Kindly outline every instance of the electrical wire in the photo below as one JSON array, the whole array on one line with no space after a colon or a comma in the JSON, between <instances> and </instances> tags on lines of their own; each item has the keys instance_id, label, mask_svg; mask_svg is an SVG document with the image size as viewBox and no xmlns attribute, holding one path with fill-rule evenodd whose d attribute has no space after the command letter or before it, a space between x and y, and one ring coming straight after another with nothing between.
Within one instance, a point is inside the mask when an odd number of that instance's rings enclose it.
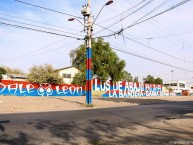
<instances>
[{"instance_id":1,"label":"electrical wire","mask_svg":"<svg viewBox=\"0 0 193 145\"><path fill-rule=\"evenodd\" d=\"M186 32L177 33L173 34L167 35L155 37L147 37L150 38L155 39L164 38L176 36L188 34L193 33L193 31L188 31ZM148 39L146 38L133 38L136 39Z\"/></svg>"},{"instance_id":2,"label":"electrical wire","mask_svg":"<svg viewBox=\"0 0 193 145\"><path fill-rule=\"evenodd\" d=\"M15 1L28 5L36 7L50 11L55 12L61 14L62 14L73 17L81 19L83 19L83 18L70 14L63 12L62 12L48 8L41 6L40 6L33 4L29 3L19 0L15 0Z\"/></svg>"},{"instance_id":3,"label":"electrical wire","mask_svg":"<svg viewBox=\"0 0 193 145\"><path fill-rule=\"evenodd\" d=\"M37 56L37 55L49 53L53 51L56 51L57 50L65 47L73 44L78 41L74 41L72 42L67 44L59 47L46 50L45 51L30 55L26 56L26 54L28 54L27 52L24 57L24 54L16 57L7 59L0 60L1 61L10 61L14 60L25 59L31 57ZM47 46L43 47L44 48ZM57 43L56 41L55 43Z\"/></svg>"},{"instance_id":4,"label":"electrical wire","mask_svg":"<svg viewBox=\"0 0 193 145\"><path fill-rule=\"evenodd\" d=\"M1 20L3 20L17 23L26 25L35 27L42 28L55 31L61 32L74 35L82 36L83 37L82 35L77 34L73 33L60 30L50 28L46 27L39 26L31 24L20 22L16 21L3 18L0 17Z\"/></svg>"},{"instance_id":5,"label":"electrical wire","mask_svg":"<svg viewBox=\"0 0 193 145\"><path fill-rule=\"evenodd\" d=\"M183 59L176 57L165 52L159 50L155 48L149 46L137 41L126 36L122 36L125 38L138 44L150 49L165 55L169 57L173 58L177 60L191 64L193 64L193 62L187 61Z\"/></svg>"},{"instance_id":6,"label":"electrical wire","mask_svg":"<svg viewBox=\"0 0 193 145\"><path fill-rule=\"evenodd\" d=\"M140 24L146 21L158 16L172 10L188 2L189 1L191 0L185 0L173 6L168 9L166 9L166 10L159 13L155 15L144 20L133 24L123 29L122 31L132 27L136 25Z\"/></svg>"},{"instance_id":7,"label":"electrical wire","mask_svg":"<svg viewBox=\"0 0 193 145\"><path fill-rule=\"evenodd\" d=\"M0 15L6 16L19 19L23 20L37 23L46 25L53 26L55 27L69 29L67 30L79 31L79 30L66 27L55 25L47 23L37 21L33 20L20 17L15 16L2 13L0 13Z\"/></svg>"},{"instance_id":8,"label":"electrical wire","mask_svg":"<svg viewBox=\"0 0 193 145\"><path fill-rule=\"evenodd\" d=\"M25 56L34 52L37 52L39 49L41 51L46 49L51 46L56 44L67 39L67 38L63 39L57 41L44 46L40 48L34 49L33 50L22 54L17 57L19 58Z\"/></svg>"},{"instance_id":9,"label":"electrical wire","mask_svg":"<svg viewBox=\"0 0 193 145\"><path fill-rule=\"evenodd\" d=\"M158 52L173 58L184 62L184 60L171 55L156 49L146 45L137 41L125 36L123 36L123 37L132 41L146 47ZM184 0L183 2L179 3L178 4L173 6L169 9L167 9L167 11L175 8L189 1L190 0ZM188 63L193 64L193 62L185 61ZM123 30L118 33L116 34L120 35ZM106 28L105 29L112 31L110 29ZM97 38L101 38L99 37L94 37ZM112 36L116 35L114 34L115 35L110 35ZM106 37L111 37L109 36L108 36Z\"/></svg>"},{"instance_id":10,"label":"electrical wire","mask_svg":"<svg viewBox=\"0 0 193 145\"><path fill-rule=\"evenodd\" d=\"M125 19L134 14L149 4L155 0L151 0L149 1L143 5L139 8L135 10L120 20L119 20L108 26L107 27L109 28L124 20ZM94 34L95 35L105 30L103 29L99 31Z\"/></svg>"},{"instance_id":11,"label":"electrical wire","mask_svg":"<svg viewBox=\"0 0 193 145\"><path fill-rule=\"evenodd\" d=\"M177 41L183 41L183 38L179 36L174 32L170 30L170 29L159 22L155 19L152 19L160 25L160 26L165 27L165 29L169 30L170 32L167 36L170 37L168 36L172 37L173 34L173 36L177 36L180 38L176 38L179 40ZM134 39L143 39L154 38L152 39L157 38L166 38L166 36L164 36L162 37L161 35L156 32L153 32L159 35L157 35L157 36L153 38L153 37L140 38L136 38L132 37ZM170 43L174 44L173 41L172 43L170 39L164 39L166 40ZM155 26L154 24L149 21L148 22L154 25ZM127 31L126 34L128 34ZM180 33L179 35L181 35Z\"/></svg>"},{"instance_id":12,"label":"electrical wire","mask_svg":"<svg viewBox=\"0 0 193 145\"><path fill-rule=\"evenodd\" d=\"M189 72L193 72L193 70L190 70L179 67L171 64L167 63L157 60L147 57L146 57L142 55L137 54L130 51L118 48L112 47L113 49L127 54L137 57L143 59L153 62L167 66L172 67L177 69L182 70Z\"/></svg>"},{"instance_id":13,"label":"electrical wire","mask_svg":"<svg viewBox=\"0 0 193 145\"><path fill-rule=\"evenodd\" d=\"M5 25L6 26L18 28L28 30L39 32L50 34L54 35L67 37L72 38L74 38L78 40L84 40L84 38L80 38L72 36L70 36L66 35L53 32L51 32L43 30L36 29L22 26L18 25L11 24L2 22L0 22L1 25Z\"/></svg>"},{"instance_id":14,"label":"electrical wire","mask_svg":"<svg viewBox=\"0 0 193 145\"><path fill-rule=\"evenodd\" d=\"M134 8L146 1L147 0L142 0L142 1L138 3L130 8L117 15L107 19L103 21L98 22L100 23L103 23L113 19L122 15L128 11L129 11Z\"/></svg>"},{"instance_id":15,"label":"electrical wire","mask_svg":"<svg viewBox=\"0 0 193 145\"><path fill-rule=\"evenodd\" d=\"M171 0L166 0L164 1L152 10L143 16L139 19L132 24L134 24L142 20L146 17L154 12L163 6L168 2Z\"/></svg>"},{"instance_id":16,"label":"electrical wire","mask_svg":"<svg viewBox=\"0 0 193 145\"><path fill-rule=\"evenodd\" d=\"M153 50L165 55L178 60L191 64L193 64L193 62L185 61L183 60L185 59L181 59L174 56L166 53L154 48L139 42L133 39L128 37L121 34L119 35L121 35L125 38L130 40L131 41L132 41L138 44ZM106 29L112 32L113 32L113 31L109 29L104 27ZM97 38L102 38L100 37L94 37ZM106 36L109 37L111 36ZM101 27L103 27L102 25Z\"/></svg>"},{"instance_id":17,"label":"electrical wire","mask_svg":"<svg viewBox=\"0 0 193 145\"><path fill-rule=\"evenodd\" d=\"M139 42L126 36L123 37L138 44L150 49L165 55L167 56L175 59L181 61L191 64L193 64L193 62L187 61L186 61L183 59L181 59L172 55L169 54L159 50L149 46Z\"/></svg>"},{"instance_id":18,"label":"electrical wire","mask_svg":"<svg viewBox=\"0 0 193 145\"><path fill-rule=\"evenodd\" d=\"M165 13L174 9L188 2L189 1L191 0L183 0L183 1L165 10L153 16L141 21L134 24L127 26L129 27L123 28L115 33L109 34L110 35L100 36L101 37L110 37L116 35L120 35L123 31L136 25L140 24L153 18Z\"/></svg>"}]
</instances>

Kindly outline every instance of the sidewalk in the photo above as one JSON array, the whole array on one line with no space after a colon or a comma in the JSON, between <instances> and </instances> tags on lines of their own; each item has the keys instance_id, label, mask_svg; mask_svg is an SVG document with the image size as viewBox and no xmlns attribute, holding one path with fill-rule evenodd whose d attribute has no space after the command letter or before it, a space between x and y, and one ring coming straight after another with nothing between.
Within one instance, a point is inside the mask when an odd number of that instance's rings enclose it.
<instances>
[{"instance_id":1,"label":"sidewalk","mask_svg":"<svg viewBox=\"0 0 193 145\"><path fill-rule=\"evenodd\" d=\"M174 96L154 97L131 98L133 99L126 98L122 98L120 99L118 98L102 99L99 97L93 97L93 103L94 107L92 108L86 108L85 105L85 96L81 97L26 97L6 96L0 96L0 114L11 113L32 112L40 112L55 111L76 110L87 109L108 108L121 107L128 106L132 106L140 104L146 104L159 103L165 101L193 101L193 96Z\"/></svg>"},{"instance_id":2,"label":"sidewalk","mask_svg":"<svg viewBox=\"0 0 193 145\"><path fill-rule=\"evenodd\" d=\"M114 107L129 106L138 105L136 104L124 102L115 102L111 101L99 100L97 98L93 98L93 103L94 107L92 108L86 108L85 105L85 96L83 97L25 97L7 96L0 96L0 114L11 113L31 112L39 112L56 111L75 110L85 109L102 108L109 108Z\"/></svg>"}]
</instances>

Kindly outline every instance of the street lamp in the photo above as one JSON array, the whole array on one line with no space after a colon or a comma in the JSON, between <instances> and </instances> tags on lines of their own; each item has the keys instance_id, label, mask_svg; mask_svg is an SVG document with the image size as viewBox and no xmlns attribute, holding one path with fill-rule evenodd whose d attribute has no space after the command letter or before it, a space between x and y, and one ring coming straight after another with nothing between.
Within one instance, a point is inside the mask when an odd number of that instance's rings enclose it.
<instances>
[{"instance_id":1,"label":"street lamp","mask_svg":"<svg viewBox=\"0 0 193 145\"><path fill-rule=\"evenodd\" d=\"M174 70L171 70L172 74L172 85L174 88L173 78L173 74Z\"/></svg>"},{"instance_id":2,"label":"street lamp","mask_svg":"<svg viewBox=\"0 0 193 145\"><path fill-rule=\"evenodd\" d=\"M113 3L113 0L109 0L105 5L103 5L96 17L92 25L93 27L93 25L102 11L104 7L109 5Z\"/></svg>"},{"instance_id":3,"label":"street lamp","mask_svg":"<svg viewBox=\"0 0 193 145\"><path fill-rule=\"evenodd\" d=\"M75 18L69 18L68 21L72 21L77 20L80 24L84 26L84 25L79 19Z\"/></svg>"},{"instance_id":4,"label":"street lamp","mask_svg":"<svg viewBox=\"0 0 193 145\"><path fill-rule=\"evenodd\" d=\"M109 5L113 3L113 0L109 0L105 5Z\"/></svg>"},{"instance_id":5,"label":"street lamp","mask_svg":"<svg viewBox=\"0 0 193 145\"><path fill-rule=\"evenodd\" d=\"M192 88L193 86L193 81L192 82ZM191 78L193 79L193 77Z\"/></svg>"}]
</instances>

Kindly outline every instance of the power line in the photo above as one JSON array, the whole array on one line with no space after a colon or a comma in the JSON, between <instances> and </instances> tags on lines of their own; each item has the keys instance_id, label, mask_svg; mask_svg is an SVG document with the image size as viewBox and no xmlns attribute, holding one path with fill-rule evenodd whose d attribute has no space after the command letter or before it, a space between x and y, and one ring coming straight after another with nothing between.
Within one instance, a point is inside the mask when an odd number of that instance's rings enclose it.
<instances>
[{"instance_id":1,"label":"power line","mask_svg":"<svg viewBox=\"0 0 193 145\"><path fill-rule=\"evenodd\" d=\"M154 39L164 38L171 37L175 36L188 34L193 33L193 31L189 31L185 32L178 33L167 35L154 37L148 37ZM134 38L137 39L148 39L146 38Z\"/></svg>"},{"instance_id":2,"label":"power line","mask_svg":"<svg viewBox=\"0 0 193 145\"><path fill-rule=\"evenodd\" d=\"M120 20L119 20L108 26L107 27L109 28L113 26L114 25L115 25L120 22L132 15L136 13L136 12L140 10L155 0L151 0L149 1L143 5L139 8L135 10ZM103 29L94 34L95 35L105 30Z\"/></svg>"},{"instance_id":3,"label":"power line","mask_svg":"<svg viewBox=\"0 0 193 145\"><path fill-rule=\"evenodd\" d=\"M146 47L160 53L175 59L185 62L191 64L193 64L193 62L185 61L183 60L185 59L181 59L172 55L169 54L159 50L149 46L139 42L128 37L125 36L123 37L138 44Z\"/></svg>"},{"instance_id":4,"label":"power line","mask_svg":"<svg viewBox=\"0 0 193 145\"><path fill-rule=\"evenodd\" d=\"M188 2L189 1L191 0L185 0L181 2L163 11L153 16L141 21L128 26L129 27L123 28L120 30L118 32L103 36L99 36L102 37L110 37L115 35L119 35L125 30L139 24L149 20L160 15L172 10Z\"/></svg>"},{"instance_id":5,"label":"power line","mask_svg":"<svg viewBox=\"0 0 193 145\"><path fill-rule=\"evenodd\" d=\"M123 31L129 28L144 22L158 16L172 10L188 2L189 1L191 0L185 0L173 6L168 9L166 9L166 10L159 13L155 15L144 20L133 24L127 27L122 30Z\"/></svg>"},{"instance_id":6,"label":"power line","mask_svg":"<svg viewBox=\"0 0 193 145\"><path fill-rule=\"evenodd\" d=\"M139 8L129 14L128 15L117 22L116 21L113 25L112 23L112 26L122 21L127 18L133 14L134 14L140 10L145 7L149 4L153 2L155 0L151 0L149 1L143 5ZM110 27L111 27L111 26L110 25Z\"/></svg>"},{"instance_id":7,"label":"power line","mask_svg":"<svg viewBox=\"0 0 193 145\"><path fill-rule=\"evenodd\" d=\"M138 22L143 19L157 10L163 6L169 1L171 0L166 0L164 1L152 10L143 16L139 19L132 24L134 24Z\"/></svg>"},{"instance_id":8,"label":"power line","mask_svg":"<svg viewBox=\"0 0 193 145\"><path fill-rule=\"evenodd\" d=\"M50 11L62 14L73 17L81 19L83 19L83 18L70 14L63 12L62 12L48 8L41 6L40 6L33 4L22 1L18 0L15 0L15 1L28 5L36 7Z\"/></svg>"},{"instance_id":9,"label":"power line","mask_svg":"<svg viewBox=\"0 0 193 145\"><path fill-rule=\"evenodd\" d=\"M145 1L147 0L142 0L142 1L138 3L130 8L115 16L107 19L103 21L99 22L100 23L106 22L115 18L121 15L122 15L128 11L129 11L134 8L136 7Z\"/></svg>"},{"instance_id":10,"label":"power line","mask_svg":"<svg viewBox=\"0 0 193 145\"><path fill-rule=\"evenodd\" d=\"M161 25L162 25L162 28L163 26L167 29L171 31L170 29L165 26L163 24L160 24L160 22L157 21L156 19L152 19ZM162 36L159 34L157 32L153 31L155 33L157 34L157 37ZM129 3L131 5L131 3L129 2L130 1L124 0L125 2ZM171 43L174 44L171 42L171 40L168 39L165 39ZM133 39L140 39L140 38L134 38L134 37L132 37ZM173 34L175 34L175 32L170 33L170 35L173 33ZM146 27L147 29L150 29L144 25L144 27ZM129 36L132 36L126 32L126 34L128 34ZM150 21L147 21L152 24ZM121 5L125 7L125 5ZM143 39L146 39L146 38L143 38ZM183 41L179 39L178 40ZM150 38L149 36L148 38ZM181 39L183 39L180 37ZM139 16L139 15L137 14ZM120 4L120 3L119 3ZM142 14L143 14L143 13ZM154 24L153 24L154 25ZM157 27L157 26L156 26ZM142 39L142 38L141 38Z\"/></svg>"},{"instance_id":11,"label":"power line","mask_svg":"<svg viewBox=\"0 0 193 145\"><path fill-rule=\"evenodd\" d=\"M22 57L32 53L35 52L37 52L39 49L41 51L48 48L48 47L56 44L64 40L65 39L61 39L61 40L51 43L43 47L37 49L33 49L33 50L22 54L19 56L17 57Z\"/></svg>"},{"instance_id":12,"label":"power line","mask_svg":"<svg viewBox=\"0 0 193 145\"><path fill-rule=\"evenodd\" d=\"M134 42L146 47L158 52L173 58L184 62L184 60L171 55L156 49L146 45L137 41L127 37L123 36L123 37L128 39ZM190 0L186 0L181 3L178 3L178 4L170 8L170 10L175 8L176 7L181 5L189 1ZM115 34L115 33L110 35L104 36L100 36L103 37L108 37L116 35ZM121 31L117 32L116 32L119 36L121 33L124 29L121 29ZM193 62L185 61L188 63L193 64ZM110 29L106 28L104 28L108 30ZM99 38L101 37L97 37L95 38ZM169 10L168 8L167 11Z\"/></svg>"},{"instance_id":13,"label":"power line","mask_svg":"<svg viewBox=\"0 0 193 145\"><path fill-rule=\"evenodd\" d=\"M65 45L59 47L46 50L45 51L30 55L27 56L25 55L24 54L17 57L6 59L0 60L1 61L9 61L21 59L24 59L35 56L42 54L51 53L49 52L56 51L57 50L65 47L75 43L76 41L69 43ZM25 54L31 53L29 52ZM44 48L47 46L43 47ZM57 43L56 41L55 43Z\"/></svg>"},{"instance_id":14,"label":"power line","mask_svg":"<svg viewBox=\"0 0 193 145\"><path fill-rule=\"evenodd\" d=\"M66 35L53 32L51 32L43 30L36 29L22 26L10 24L6 23L0 22L1 25L4 25L17 28L28 30L39 32L50 34L54 35L67 37L72 38L74 38L78 40L84 40L82 38L74 37L75 36L70 36Z\"/></svg>"},{"instance_id":15,"label":"power line","mask_svg":"<svg viewBox=\"0 0 193 145\"><path fill-rule=\"evenodd\" d=\"M138 44L153 50L165 55L170 57L184 62L184 59L181 59L174 56L161 51L149 46L139 42L133 39L123 35L124 34L119 34L121 35L125 38ZM105 29L109 30L109 31L113 32L113 31L109 29L99 25L99 26L104 28ZM186 63L193 64L193 62L185 61ZM97 38L102 38L100 37L94 37ZM109 37L111 36L106 36Z\"/></svg>"},{"instance_id":16,"label":"power line","mask_svg":"<svg viewBox=\"0 0 193 145\"><path fill-rule=\"evenodd\" d=\"M169 30L171 33L170 33L166 36L171 37L173 35L173 36L177 36L176 34L176 32L173 32L168 28L156 20L156 19L153 19L154 21L157 22L160 26L165 27L166 29ZM147 38L153 38L153 39L155 38L156 39L156 38L166 38L165 36L163 37L159 34L157 32L154 31L154 33L156 33L157 35L156 37L147 37ZM183 41L181 40L183 38L178 36L179 37L178 39L180 42ZM146 39L146 38L134 38L134 37L132 37L133 39ZM173 42L171 42L171 40L168 39L165 39L171 43L174 44ZM147 21L152 24L151 22ZM179 34L180 36L181 34ZM158 27L156 26L156 27ZM127 32L126 32L128 34ZM129 3L129 2L128 2ZM154 25L154 24L153 24ZM180 38L180 39L179 38Z\"/></svg>"},{"instance_id":17,"label":"power line","mask_svg":"<svg viewBox=\"0 0 193 145\"><path fill-rule=\"evenodd\" d=\"M48 37L50 36L44 35L33 34L29 33L31 34L27 33L22 33L12 32L6 31L2 30L4 31L0 31L0 33L12 34L21 35L34 36L40 36L44 37ZM70 39L70 38L69 37L69 39Z\"/></svg>"},{"instance_id":18,"label":"power line","mask_svg":"<svg viewBox=\"0 0 193 145\"><path fill-rule=\"evenodd\" d=\"M42 28L55 31L62 32L69 34L81 36L84 37L81 35L73 33L60 30L50 28L46 27L39 26L31 24L21 22L7 19L3 18L0 18L0 19L8 21L17 23L31 26L35 27Z\"/></svg>"},{"instance_id":19,"label":"power line","mask_svg":"<svg viewBox=\"0 0 193 145\"><path fill-rule=\"evenodd\" d=\"M19 19L23 20L37 23L41 24L48 25L60 28L63 28L75 31L79 31L79 30L66 27L56 25L42 22L37 21L33 20L20 17L10 15L2 13L0 13L0 15L6 16Z\"/></svg>"},{"instance_id":20,"label":"power line","mask_svg":"<svg viewBox=\"0 0 193 145\"><path fill-rule=\"evenodd\" d=\"M160 61L147 57L137 54L127 50L117 48L113 47L112 46L113 49L124 53L132 55L139 58L147 60L160 64L171 67L178 69L183 70L190 72L193 72L193 70L188 70L177 66L162 62L163 61Z\"/></svg>"},{"instance_id":21,"label":"power line","mask_svg":"<svg viewBox=\"0 0 193 145\"><path fill-rule=\"evenodd\" d=\"M185 61L183 60L185 59L181 59L177 57L176 57L165 52L161 51L157 49L144 44L135 40L123 35L123 37L138 44L150 49L165 55L169 57L173 58L177 60L191 64L193 64L193 62Z\"/></svg>"}]
</instances>

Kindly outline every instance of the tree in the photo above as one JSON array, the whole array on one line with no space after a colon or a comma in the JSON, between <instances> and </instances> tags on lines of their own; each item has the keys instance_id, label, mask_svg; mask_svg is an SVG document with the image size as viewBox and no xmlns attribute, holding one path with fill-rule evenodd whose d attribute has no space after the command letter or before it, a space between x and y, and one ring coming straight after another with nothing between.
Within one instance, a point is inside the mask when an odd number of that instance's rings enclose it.
<instances>
[{"instance_id":1,"label":"tree","mask_svg":"<svg viewBox=\"0 0 193 145\"><path fill-rule=\"evenodd\" d=\"M126 71L123 71L123 74L122 81L132 82L133 80L132 76L131 75L131 74Z\"/></svg>"},{"instance_id":2,"label":"tree","mask_svg":"<svg viewBox=\"0 0 193 145\"><path fill-rule=\"evenodd\" d=\"M83 73L79 73L75 74L74 78L73 79L72 84L77 84L81 86L84 86L86 81L86 76L85 78L86 74L82 72Z\"/></svg>"},{"instance_id":3,"label":"tree","mask_svg":"<svg viewBox=\"0 0 193 145\"><path fill-rule=\"evenodd\" d=\"M2 67L0 67L0 80L4 77L2 75L7 73L7 71Z\"/></svg>"},{"instance_id":4,"label":"tree","mask_svg":"<svg viewBox=\"0 0 193 145\"><path fill-rule=\"evenodd\" d=\"M138 77L134 77L133 82L139 82L138 79Z\"/></svg>"},{"instance_id":5,"label":"tree","mask_svg":"<svg viewBox=\"0 0 193 145\"><path fill-rule=\"evenodd\" d=\"M62 78L58 76L58 74L54 69L52 66L53 65L45 64L46 65L41 65L39 66L35 65L31 67L29 71L31 72L27 75L27 80L33 83L39 83L37 84L46 83L61 84L63 83L63 79Z\"/></svg>"},{"instance_id":6,"label":"tree","mask_svg":"<svg viewBox=\"0 0 193 145\"><path fill-rule=\"evenodd\" d=\"M144 83L153 84L163 84L163 80L160 78L159 77L155 79L153 76L149 75L147 77L143 79L144 81Z\"/></svg>"},{"instance_id":7,"label":"tree","mask_svg":"<svg viewBox=\"0 0 193 145\"><path fill-rule=\"evenodd\" d=\"M143 78L144 82L144 83L153 84L154 84L154 77L150 75L149 75L145 78Z\"/></svg>"},{"instance_id":8,"label":"tree","mask_svg":"<svg viewBox=\"0 0 193 145\"><path fill-rule=\"evenodd\" d=\"M6 66L2 67L6 70L8 74L23 74L21 75L25 74L23 71L18 68L11 68Z\"/></svg>"},{"instance_id":9,"label":"tree","mask_svg":"<svg viewBox=\"0 0 193 145\"><path fill-rule=\"evenodd\" d=\"M158 79L157 77L154 81L155 84L159 84L163 85L163 80L162 79L158 77Z\"/></svg>"},{"instance_id":10,"label":"tree","mask_svg":"<svg viewBox=\"0 0 193 145\"><path fill-rule=\"evenodd\" d=\"M109 79L111 79L111 81L117 81L122 79L124 73L123 73L125 65L126 65L124 60L120 60L116 53L114 52L113 51L109 44L110 43L104 42L105 41L101 38L94 40L93 38L92 43L92 65L93 63L92 70L92 75L104 82ZM76 67L82 71L81 74L82 77L78 77L84 79L85 78L86 64L86 47L85 45L81 45L76 49L75 49L70 52L70 56L72 65ZM77 77L81 75L76 75L75 78L74 79L78 79ZM83 82L83 80L80 81Z\"/></svg>"}]
</instances>

